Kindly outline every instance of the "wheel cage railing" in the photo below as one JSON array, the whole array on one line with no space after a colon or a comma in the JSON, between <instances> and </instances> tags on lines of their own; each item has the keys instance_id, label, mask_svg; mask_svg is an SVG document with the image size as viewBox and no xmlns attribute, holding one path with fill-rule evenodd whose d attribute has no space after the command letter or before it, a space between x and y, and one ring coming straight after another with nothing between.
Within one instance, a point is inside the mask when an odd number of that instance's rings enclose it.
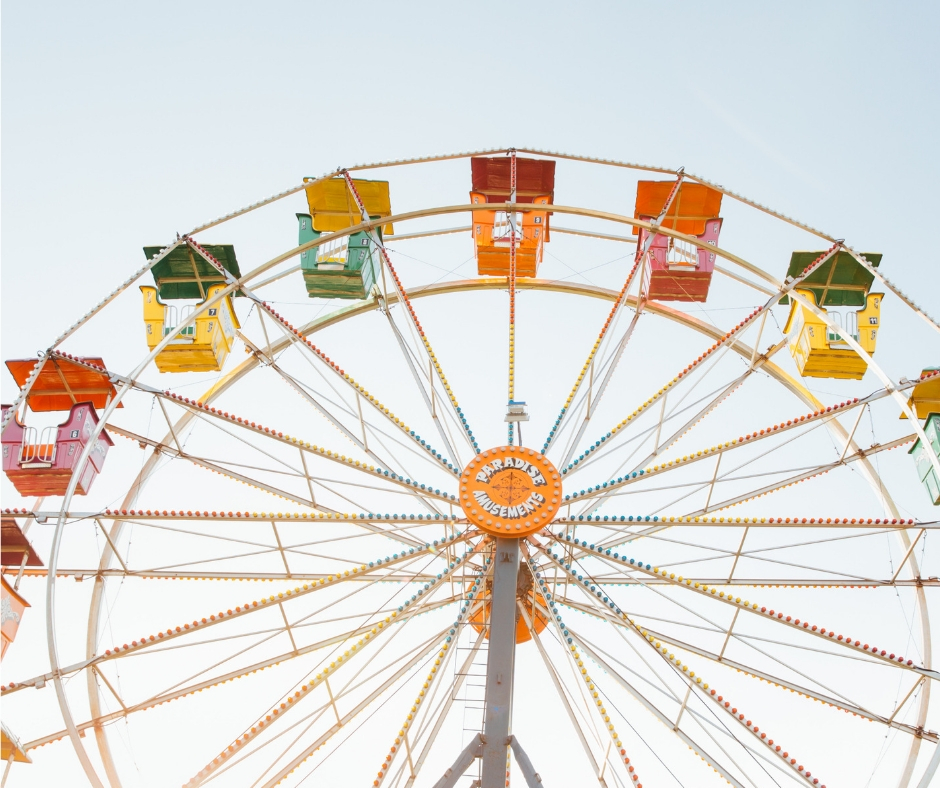
<instances>
[{"instance_id":1,"label":"wheel cage railing","mask_svg":"<svg viewBox=\"0 0 940 788\"><path fill-rule=\"evenodd\" d=\"M23 435L19 458L20 464L37 463L50 464L54 462L56 454L56 441L58 430L58 426L48 426L39 430L33 426L25 426L23 430Z\"/></svg>"}]
</instances>

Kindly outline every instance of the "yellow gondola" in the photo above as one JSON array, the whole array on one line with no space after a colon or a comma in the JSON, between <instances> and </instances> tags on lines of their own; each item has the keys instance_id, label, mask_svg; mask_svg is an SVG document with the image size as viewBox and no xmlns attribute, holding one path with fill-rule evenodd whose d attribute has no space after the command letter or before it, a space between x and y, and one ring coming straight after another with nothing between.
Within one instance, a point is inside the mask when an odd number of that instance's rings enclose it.
<instances>
[{"instance_id":1,"label":"yellow gondola","mask_svg":"<svg viewBox=\"0 0 940 788\"><path fill-rule=\"evenodd\" d=\"M220 371L233 345L236 329L241 328L228 295L211 308L204 308L204 304L225 288L220 284L208 287L206 300L193 305L180 306L165 304L160 298L155 287L141 286L148 347L152 350L167 335L176 333L169 345L156 356L155 363L161 372L193 372ZM193 324L178 330L177 326L189 317L194 311L197 315Z\"/></svg>"},{"instance_id":2,"label":"yellow gondola","mask_svg":"<svg viewBox=\"0 0 940 788\"><path fill-rule=\"evenodd\" d=\"M923 370L920 377L912 390L908 403L918 419L926 419L933 413L940 414L940 368L928 368ZM907 415L903 412L899 418L906 419Z\"/></svg>"},{"instance_id":3,"label":"yellow gondola","mask_svg":"<svg viewBox=\"0 0 940 788\"><path fill-rule=\"evenodd\" d=\"M831 331L823 320L796 300L792 300L790 313L784 331L787 336L791 353L796 363L800 376L809 377L852 379L862 379L867 369L867 362L846 343L840 334ZM881 293L869 293L866 297L864 309L846 313L844 328L870 356L874 354L880 319ZM816 306L816 299L813 290L798 288L794 291ZM837 313L819 309L842 327L844 318Z\"/></svg>"}]
</instances>

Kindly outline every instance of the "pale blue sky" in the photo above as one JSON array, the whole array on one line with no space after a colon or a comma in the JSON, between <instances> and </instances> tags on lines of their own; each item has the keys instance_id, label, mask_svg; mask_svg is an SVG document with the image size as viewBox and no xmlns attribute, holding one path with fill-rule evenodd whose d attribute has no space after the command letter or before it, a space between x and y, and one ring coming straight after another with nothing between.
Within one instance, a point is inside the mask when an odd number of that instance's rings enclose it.
<instances>
[{"instance_id":1,"label":"pale blue sky","mask_svg":"<svg viewBox=\"0 0 940 788\"><path fill-rule=\"evenodd\" d=\"M68 276L83 299L101 292L75 280L75 266L91 249L138 261L138 248L295 182L299 174L321 173L338 165L498 145L534 146L678 167L697 172L868 248L893 249L884 264L910 290L940 281L911 229L891 229L887 218L920 220L928 229L938 213L936 138L940 61L935 43L940 13L933 3L588 3L470 4L416 3L166 2L162 3L3 3L2 90L3 354L33 354L58 332L35 321L37 298L60 306L60 294L38 291L37 266L52 279ZM63 321L78 312L63 305Z\"/></svg>"}]
</instances>

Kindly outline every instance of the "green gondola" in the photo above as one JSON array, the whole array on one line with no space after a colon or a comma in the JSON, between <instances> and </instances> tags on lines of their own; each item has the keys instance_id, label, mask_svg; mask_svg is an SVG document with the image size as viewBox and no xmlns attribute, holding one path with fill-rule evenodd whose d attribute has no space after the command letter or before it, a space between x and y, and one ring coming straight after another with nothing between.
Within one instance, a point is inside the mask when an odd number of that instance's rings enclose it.
<instances>
[{"instance_id":1,"label":"green gondola","mask_svg":"<svg viewBox=\"0 0 940 788\"><path fill-rule=\"evenodd\" d=\"M928 440L928 445L923 445L921 440L917 440L909 453L914 456L918 476L926 489L931 500L934 505L940 505L940 481L931 461L931 454L940 457L940 413L930 413L924 425L924 431Z\"/></svg>"},{"instance_id":2,"label":"green gondola","mask_svg":"<svg viewBox=\"0 0 940 788\"><path fill-rule=\"evenodd\" d=\"M380 264L379 253L369 233L360 232L332 241L328 241L320 246L301 253L301 268L308 296L314 298L364 299L369 295L376 280L376 272ZM299 245L321 238L322 233L314 229L310 214L297 214L299 229ZM378 232L381 240L382 232L379 227Z\"/></svg>"}]
</instances>

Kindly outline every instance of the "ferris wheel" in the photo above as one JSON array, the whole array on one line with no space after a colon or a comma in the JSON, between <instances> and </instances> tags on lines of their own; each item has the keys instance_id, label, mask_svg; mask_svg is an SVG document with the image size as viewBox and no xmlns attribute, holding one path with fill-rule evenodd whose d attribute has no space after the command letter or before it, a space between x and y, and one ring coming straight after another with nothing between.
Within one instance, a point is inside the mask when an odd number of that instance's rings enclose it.
<instances>
[{"instance_id":1,"label":"ferris wheel","mask_svg":"<svg viewBox=\"0 0 940 788\"><path fill-rule=\"evenodd\" d=\"M892 254L868 252L689 172L536 150L500 149L340 168L193 229L166 245L144 246L144 263L35 358L6 361L20 393L3 412L3 730L4 784L23 785L58 768L93 786L461 786L558 785L643 786L929 785L940 767L929 598L939 584L928 545L940 490L940 324L885 276ZM112 346L83 344L99 323L108 327Z\"/></svg>"}]
</instances>

